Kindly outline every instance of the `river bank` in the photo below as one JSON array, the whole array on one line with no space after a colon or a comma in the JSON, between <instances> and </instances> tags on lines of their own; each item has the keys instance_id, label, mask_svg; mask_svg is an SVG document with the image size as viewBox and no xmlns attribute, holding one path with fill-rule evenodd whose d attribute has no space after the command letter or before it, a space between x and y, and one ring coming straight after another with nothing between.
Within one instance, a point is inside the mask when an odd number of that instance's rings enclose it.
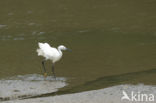
<instances>
[{"instance_id":1,"label":"river bank","mask_svg":"<svg viewBox=\"0 0 156 103\"><path fill-rule=\"evenodd\" d=\"M84 92L70 94L60 95L46 97L40 98L35 98L19 100L7 101L1 103L128 103L132 102L131 94L133 91L136 96L135 97L135 101L134 99L133 103L139 103L136 101L143 100L142 103L153 103L155 102L156 90L156 86L145 85L141 84L135 85L130 85L126 84L128 85L119 85L106 88L97 90L93 90ZM126 99L121 100L121 99L124 95L123 90L129 96L130 100ZM144 94L148 95L147 96L147 99L146 97L142 98L140 97ZM154 98L152 96L153 94ZM155 101L152 101L153 100Z\"/></svg>"}]
</instances>

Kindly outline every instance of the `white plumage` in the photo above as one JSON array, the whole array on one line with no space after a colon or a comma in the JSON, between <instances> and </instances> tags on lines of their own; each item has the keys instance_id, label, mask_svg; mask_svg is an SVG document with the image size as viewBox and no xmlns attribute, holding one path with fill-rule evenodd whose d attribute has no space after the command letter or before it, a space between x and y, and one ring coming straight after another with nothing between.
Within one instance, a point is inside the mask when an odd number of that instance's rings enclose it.
<instances>
[{"instance_id":1,"label":"white plumage","mask_svg":"<svg viewBox=\"0 0 156 103\"><path fill-rule=\"evenodd\" d=\"M63 55L62 50L70 50L68 49L64 46L62 45L58 46L58 48L57 49L53 47L52 47L47 43L38 43L39 47L37 50L38 56L42 56L45 57L45 60L43 60L42 63L44 71L44 76L46 77L47 74L46 71L44 63L46 59L47 60L51 60L53 64L52 67L52 71L55 77L54 68L54 63L60 60L62 56Z\"/></svg>"},{"instance_id":2,"label":"white plumage","mask_svg":"<svg viewBox=\"0 0 156 103\"><path fill-rule=\"evenodd\" d=\"M62 45L58 46L58 48L57 49L53 47L52 47L47 43L38 43L39 47L39 49L37 49L38 55L38 56L42 56L45 57L46 60L50 60L54 63L60 60L63 54L61 50L66 50L67 48L66 47Z\"/></svg>"}]
</instances>

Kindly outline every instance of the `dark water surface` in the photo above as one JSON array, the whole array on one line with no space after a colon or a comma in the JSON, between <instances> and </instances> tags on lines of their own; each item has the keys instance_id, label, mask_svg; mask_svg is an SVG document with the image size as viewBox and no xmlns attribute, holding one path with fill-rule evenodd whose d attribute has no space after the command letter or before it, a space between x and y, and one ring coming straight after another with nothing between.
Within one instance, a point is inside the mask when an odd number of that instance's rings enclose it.
<instances>
[{"instance_id":1,"label":"dark water surface","mask_svg":"<svg viewBox=\"0 0 156 103\"><path fill-rule=\"evenodd\" d=\"M110 77L115 75L120 77L120 74L147 71L156 68L156 12L155 14L156 6L156 0L82 0L6 0L4 1L0 1L0 62L0 78L8 77L16 75L32 74L37 73L42 73L42 68L41 64L42 58L37 56L36 50L38 46L37 42L47 42L55 47L62 44L72 49L72 52L65 52L61 61L56 64L56 75L59 77L64 77L68 78L68 88L83 84L89 81L93 81L103 77ZM149 73L144 72L143 74L136 76L128 81L123 80L122 84L127 83L143 83L156 85L156 73ZM51 66L49 61L46 65L51 76ZM106 82L109 84L101 84L102 87L109 86L110 82ZM127 76L126 78L131 78L131 76ZM95 82L99 85L101 83ZM101 80L105 82L105 79Z\"/></svg>"}]
</instances>

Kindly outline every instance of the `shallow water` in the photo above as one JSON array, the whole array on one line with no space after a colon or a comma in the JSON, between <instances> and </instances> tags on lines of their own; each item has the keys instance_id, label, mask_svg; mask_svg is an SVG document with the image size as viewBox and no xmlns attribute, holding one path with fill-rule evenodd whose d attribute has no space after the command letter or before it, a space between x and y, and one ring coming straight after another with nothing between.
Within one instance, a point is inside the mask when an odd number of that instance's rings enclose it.
<instances>
[{"instance_id":1,"label":"shallow water","mask_svg":"<svg viewBox=\"0 0 156 103\"><path fill-rule=\"evenodd\" d=\"M155 8L156 10L155 0L133 0L129 1L121 0L118 1L114 0L106 0L100 1L90 0L92 1L84 0L77 1L69 0L59 0L61 1L53 0L38 0L38 3L34 0L29 1L25 0L7 0L3 1L0 1L0 52L0 78L4 78L18 75L33 74L42 74L42 69L41 62L43 58L37 56L36 50L38 46L37 42L47 42L55 47L61 44L63 44L72 50L72 52L65 52L61 61L56 64L56 75L59 77L63 77L67 78L68 85L67 88L71 88L80 85L84 84L89 81L93 81L101 77L124 74L126 73L139 72L156 68L156 19ZM134 83L156 84L156 73L148 75L145 72L144 75L136 76L138 77L128 82L130 83ZM49 75L51 75L51 62L47 61L46 65ZM126 80L121 83L126 83ZM105 87L102 83L101 85Z\"/></svg>"}]
</instances>

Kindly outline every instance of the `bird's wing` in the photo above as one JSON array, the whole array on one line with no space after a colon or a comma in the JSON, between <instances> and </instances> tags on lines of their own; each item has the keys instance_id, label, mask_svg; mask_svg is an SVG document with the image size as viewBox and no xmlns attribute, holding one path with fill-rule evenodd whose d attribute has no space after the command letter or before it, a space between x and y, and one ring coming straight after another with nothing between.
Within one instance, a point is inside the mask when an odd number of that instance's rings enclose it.
<instances>
[{"instance_id":1,"label":"bird's wing","mask_svg":"<svg viewBox=\"0 0 156 103\"><path fill-rule=\"evenodd\" d=\"M56 48L52 47L48 43L38 43L40 49L42 49L42 50L52 50L52 51L55 51L56 50ZM53 49L53 50L52 49ZM54 50L55 49L55 50Z\"/></svg>"},{"instance_id":2,"label":"bird's wing","mask_svg":"<svg viewBox=\"0 0 156 103\"><path fill-rule=\"evenodd\" d=\"M43 51L41 53L43 54L41 55L45 57L48 58L52 57L58 53L57 49L53 47L52 47L47 43L38 43L40 49L36 51ZM38 55L39 55L39 54L38 53Z\"/></svg>"},{"instance_id":3,"label":"bird's wing","mask_svg":"<svg viewBox=\"0 0 156 103\"><path fill-rule=\"evenodd\" d=\"M39 42L38 44L40 49L47 48L51 48L51 46L47 43L41 43Z\"/></svg>"}]
</instances>

